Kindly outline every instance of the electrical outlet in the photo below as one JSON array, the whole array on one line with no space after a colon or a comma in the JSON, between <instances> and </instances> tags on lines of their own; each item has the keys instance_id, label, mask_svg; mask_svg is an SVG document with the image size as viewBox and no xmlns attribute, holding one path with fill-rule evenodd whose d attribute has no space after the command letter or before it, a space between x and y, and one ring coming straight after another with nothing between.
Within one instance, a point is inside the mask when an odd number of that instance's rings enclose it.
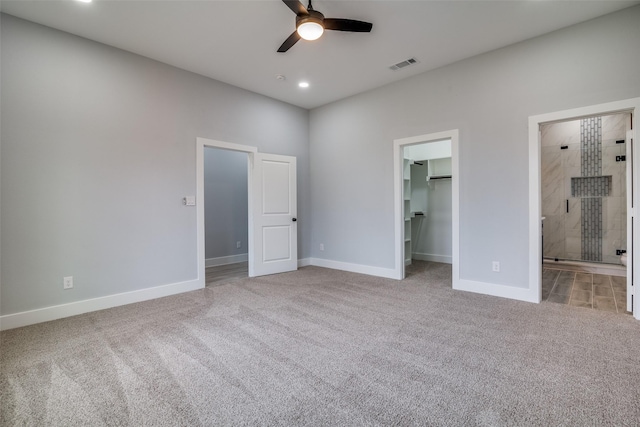
<instances>
[{"instance_id":1,"label":"electrical outlet","mask_svg":"<svg viewBox=\"0 0 640 427\"><path fill-rule=\"evenodd\" d=\"M241 248L241 241L237 241L236 243L236 247L239 248Z\"/></svg>"},{"instance_id":2,"label":"electrical outlet","mask_svg":"<svg viewBox=\"0 0 640 427\"><path fill-rule=\"evenodd\" d=\"M324 251L324 244L322 243L319 245L320 251Z\"/></svg>"},{"instance_id":3,"label":"electrical outlet","mask_svg":"<svg viewBox=\"0 0 640 427\"><path fill-rule=\"evenodd\" d=\"M492 264L492 271L495 272L500 272L500 262L496 261L493 261Z\"/></svg>"},{"instance_id":4,"label":"electrical outlet","mask_svg":"<svg viewBox=\"0 0 640 427\"><path fill-rule=\"evenodd\" d=\"M63 289L69 289L73 288L73 276L63 277Z\"/></svg>"}]
</instances>

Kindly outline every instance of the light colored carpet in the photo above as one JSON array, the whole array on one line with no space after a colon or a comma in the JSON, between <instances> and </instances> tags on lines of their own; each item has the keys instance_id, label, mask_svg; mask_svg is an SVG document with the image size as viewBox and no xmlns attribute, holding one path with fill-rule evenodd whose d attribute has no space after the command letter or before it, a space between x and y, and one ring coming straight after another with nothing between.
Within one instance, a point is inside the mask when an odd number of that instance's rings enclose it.
<instances>
[{"instance_id":1,"label":"light colored carpet","mask_svg":"<svg viewBox=\"0 0 640 427\"><path fill-rule=\"evenodd\" d=\"M0 335L0 424L44 426L101 425L189 425L350 426L355 425L604 426L635 426L640 425L640 323L629 316L546 303L538 305L450 290L451 274L449 265L421 262L411 267L408 279L396 281L312 267L295 272L253 279L244 279L184 294L4 332Z\"/></svg>"}]
</instances>

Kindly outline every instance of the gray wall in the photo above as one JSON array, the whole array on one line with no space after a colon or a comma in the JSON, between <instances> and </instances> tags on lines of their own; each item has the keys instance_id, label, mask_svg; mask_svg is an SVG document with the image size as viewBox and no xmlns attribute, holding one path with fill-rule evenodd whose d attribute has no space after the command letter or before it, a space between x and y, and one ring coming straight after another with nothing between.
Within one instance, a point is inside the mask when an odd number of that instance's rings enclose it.
<instances>
[{"instance_id":1,"label":"gray wall","mask_svg":"<svg viewBox=\"0 0 640 427\"><path fill-rule=\"evenodd\" d=\"M205 259L224 257L247 253L248 233L248 209L247 168L248 154L209 147L205 147L204 154L205 240ZM237 241L241 241L241 248L236 247Z\"/></svg>"},{"instance_id":2,"label":"gray wall","mask_svg":"<svg viewBox=\"0 0 640 427\"><path fill-rule=\"evenodd\" d=\"M0 313L4 315L28 310L188 280L196 279L196 208L182 206L182 197L196 194L195 158L196 136L255 146L263 152L296 156L298 164L299 258L310 256L310 229L309 132L308 111L123 51L2 14L1 32L1 203L2 251ZM74 290L62 291L62 277L74 276Z\"/></svg>"},{"instance_id":3,"label":"gray wall","mask_svg":"<svg viewBox=\"0 0 640 427\"><path fill-rule=\"evenodd\" d=\"M466 60L316 109L311 112L311 185L313 213L312 255L344 262L390 268L394 268L393 167L392 143L394 139L454 129L460 129L460 275L463 279L528 288L528 116L640 96L640 56L636 54L640 45L640 6L620 12ZM492 273L490 263L501 261L501 273ZM325 252L318 251L319 243L325 243Z\"/></svg>"}]
</instances>

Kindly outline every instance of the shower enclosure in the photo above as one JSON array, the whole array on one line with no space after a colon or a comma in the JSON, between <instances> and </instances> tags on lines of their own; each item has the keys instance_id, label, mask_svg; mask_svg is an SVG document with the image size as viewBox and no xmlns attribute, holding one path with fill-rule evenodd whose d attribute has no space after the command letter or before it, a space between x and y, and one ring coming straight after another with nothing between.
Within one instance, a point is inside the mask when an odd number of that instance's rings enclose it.
<instances>
[{"instance_id":1,"label":"shower enclosure","mask_svg":"<svg viewBox=\"0 0 640 427\"><path fill-rule=\"evenodd\" d=\"M541 186L543 225L543 257L547 259L619 264L622 251L626 251L626 132L630 126L630 115L626 113L615 114L541 125Z\"/></svg>"}]
</instances>

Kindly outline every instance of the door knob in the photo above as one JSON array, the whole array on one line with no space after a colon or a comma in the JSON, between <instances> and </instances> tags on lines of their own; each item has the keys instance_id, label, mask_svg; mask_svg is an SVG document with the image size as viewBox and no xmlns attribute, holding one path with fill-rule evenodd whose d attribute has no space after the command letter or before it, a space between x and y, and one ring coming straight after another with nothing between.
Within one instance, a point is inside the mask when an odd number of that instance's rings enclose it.
<instances>
[{"instance_id":1,"label":"door knob","mask_svg":"<svg viewBox=\"0 0 640 427\"><path fill-rule=\"evenodd\" d=\"M292 221L295 222L297 221L297 218L292 218Z\"/></svg>"}]
</instances>

